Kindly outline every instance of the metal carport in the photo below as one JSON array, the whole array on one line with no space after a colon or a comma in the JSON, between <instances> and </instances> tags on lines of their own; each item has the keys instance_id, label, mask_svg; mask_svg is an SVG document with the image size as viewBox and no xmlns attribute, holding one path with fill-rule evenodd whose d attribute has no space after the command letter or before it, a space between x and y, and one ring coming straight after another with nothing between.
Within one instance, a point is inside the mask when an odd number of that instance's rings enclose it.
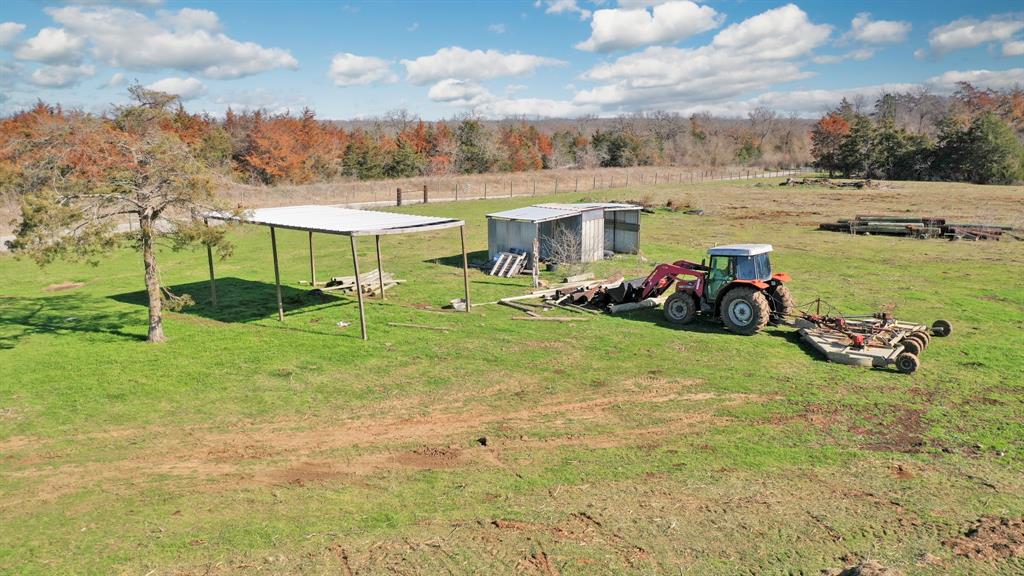
<instances>
[{"instance_id":1,"label":"metal carport","mask_svg":"<svg viewBox=\"0 0 1024 576\"><path fill-rule=\"evenodd\" d=\"M279 320L284 321L284 316L275 230L279 228L306 231L309 235L310 275L315 286L315 258L313 240L314 233L348 236L350 240L354 269L362 339L367 340L367 333L356 240L360 236L374 236L378 269L382 279L383 271L381 262L380 239L381 235L416 233L458 227L462 250L464 279L465 311L470 312L470 300L468 276L468 265L465 240L464 221L455 219L353 209L327 205L303 205L250 210L244 217L214 213L208 214L206 218L224 221L235 221L269 227L272 247ZM207 251L209 266L212 300L216 304L216 288L212 250L208 247ZM383 279L380 297L384 298Z\"/></svg>"}]
</instances>

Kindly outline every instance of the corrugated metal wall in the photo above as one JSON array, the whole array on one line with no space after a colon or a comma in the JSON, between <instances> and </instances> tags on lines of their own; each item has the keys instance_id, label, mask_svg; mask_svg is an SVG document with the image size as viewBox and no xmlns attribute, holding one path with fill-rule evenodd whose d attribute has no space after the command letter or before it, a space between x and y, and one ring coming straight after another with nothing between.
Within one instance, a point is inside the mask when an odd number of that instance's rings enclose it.
<instances>
[{"instance_id":1,"label":"corrugated metal wall","mask_svg":"<svg viewBox=\"0 0 1024 576\"><path fill-rule=\"evenodd\" d=\"M640 211L636 210L605 211L604 242L604 249L619 253L637 253L639 249Z\"/></svg>"},{"instance_id":2,"label":"corrugated metal wall","mask_svg":"<svg viewBox=\"0 0 1024 576\"><path fill-rule=\"evenodd\" d=\"M604 213L603 209L587 210L581 214L582 218L582 248L581 261L586 262L597 261L603 259L604 247L605 226Z\"/></svg>"}]
</instances>

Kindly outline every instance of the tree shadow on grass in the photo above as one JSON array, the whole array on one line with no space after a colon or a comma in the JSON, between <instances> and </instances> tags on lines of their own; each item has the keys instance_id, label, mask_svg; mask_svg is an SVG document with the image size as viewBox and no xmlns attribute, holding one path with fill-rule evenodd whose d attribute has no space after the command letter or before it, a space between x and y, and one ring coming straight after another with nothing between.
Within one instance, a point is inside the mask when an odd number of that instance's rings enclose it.
<instances>
[{"instance_id":1,"label":"tree shadow on grass","mask_svg":"<svg viewBox=\"0 0 1024 576\"><path fill-rule=\"evenodd\" d=\"M189 294L196 303L179 311L183 314L195 315L225 323L245 323L277 317L277 302L274 284L230 277L216 279L218 305L214 306L211 299L209 282L205 281L182 284L166 287L174 294L180 296ZM329 305L352 305L354 300L327 293L296 288L286 285L281 285L282 299L286 317L290 312L307 311ZM109 296L116 301L141 306L148 306L147 291L141 290Z\"/></svg>"},{"instance_id":2,"label":"tree shadow on grass","mask_svg":"<svg viewBox=\"0 0 1024 576\"><path fill-rule=\"evenodd\" d=\"M119 312L98 311L96 301L85 296L68 294L57 296L35 297L0 297L0 350L15 348L22 340L36 334L57 334L88 333L105 334L133 341L145 341L145 319L135 317ZM125 331L125 326L132 326L141 331L137 332Z\"/></svg>"},{"instance_id":3,"label":"tree shadow on grass","mask_svg":"<svg viewBox=\"0 0 1024 576\"><path fill-rule=\"evenodd\" d=\"M449 256L424 260L424 262L431 263L435 263L447 266L459 268L463 268L463 261L462 252ZM479 263L487 262L489 259L489 254L488 250L476 250L478 251L467 252L467 261L470 267L474 268L474 262Z\"/></svg>"}]
</instances>

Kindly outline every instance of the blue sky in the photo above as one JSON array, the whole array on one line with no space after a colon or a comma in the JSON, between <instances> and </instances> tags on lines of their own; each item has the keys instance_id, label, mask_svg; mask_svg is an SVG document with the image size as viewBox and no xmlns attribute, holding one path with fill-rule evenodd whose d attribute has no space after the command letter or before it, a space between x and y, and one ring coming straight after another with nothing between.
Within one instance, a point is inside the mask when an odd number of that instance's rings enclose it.
<instances>
[{"instance_id":1,"label":"blue sky","mask_svg":"<svg viewBox=\"0 0 1024 576\"><path fill-rule=\"evenodd\" d=\"M180 94L189 109L221 115L225 109L265 108L276 113L311 106L322 118L372 117L400 107L430 120L470 112L487 117L609 115L654 109L742 116L762 104L792 115L814 116L843 96L873 99L882 88L950 92L958 79L1002 89L1024 84L1024 3L1005 1L796 2L738 1L559 0L480 2L183 2L168 0L49 2L6 0L0 6L0 111L8 113L41 100L97 111L125 101L127 83L133 82Z\"/></svg>"}]
</instances>

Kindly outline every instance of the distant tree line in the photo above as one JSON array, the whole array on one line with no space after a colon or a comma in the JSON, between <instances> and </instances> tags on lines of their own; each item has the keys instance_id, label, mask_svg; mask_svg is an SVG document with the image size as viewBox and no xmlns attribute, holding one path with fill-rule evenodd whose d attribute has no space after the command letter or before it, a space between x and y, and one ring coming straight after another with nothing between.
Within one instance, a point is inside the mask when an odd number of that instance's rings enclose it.
<instances>
[{"instance_id":1,"label":"distant tree line","mask_svg":"<svg viewBox=\"0 0 1024 576\"><path fill-rule=\"evenodd\" d=\"M205 165L239 181L264 184L317 182L339 179L371 179L571 168L650 166L654 165L697 166L747 165L769 167L794 166L810 161L808 134L810 122L792 117L784 118L765 108L753 111L746 120L718 119L704 113L687 117L664 111L607 118L587 117L569 120L529 121L525 119L485 120L468 115L430 123L401 110L367 122L349 123L319 120L309 108L296 115L228 110L223 118L190 113L178 104L163 120L163 129L175 133ZM35 108L0 119L0 151L18 145L19 137L39 122L58 123L84 113L39 103ZM20 176L0 153L0 186L7 188Z\"/></svg>"},{"instance_id":2,"label":"distant tree line","mask_svg":"<svg viewBox=\"0 0 1024 576\"><path fill-rule=\"evenodd\" d=\"M832 175L899 180L938 180L1004 184L1024 181L1024 90L981 90L962 82L953 95L946 97L930 94L925 91L883 94L875 102L871 110L865 110L863 103L844 100L815 124L811 133L811 150L816 166Z\"/></svg>"}]
</instances>

